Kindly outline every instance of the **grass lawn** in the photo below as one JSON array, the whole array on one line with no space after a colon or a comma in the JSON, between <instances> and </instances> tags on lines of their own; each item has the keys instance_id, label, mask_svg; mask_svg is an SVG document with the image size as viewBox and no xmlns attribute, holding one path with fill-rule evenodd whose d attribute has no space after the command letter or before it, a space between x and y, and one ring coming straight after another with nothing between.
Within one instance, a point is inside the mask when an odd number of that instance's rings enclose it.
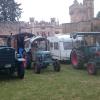
<instances>
[{"instance_id":1,"label":"grass lawn","mask_svg":"<svg viewBox=\"0 0 100 100\"><path fill-rule=\"evenodd\" d=\"M77 70L73 69L70 65L62 65L61 72L55 72L50 69L47 69L42 72L41 73L40 75L34 74L32 70L26 70L25 78L22 80L15 78L8 78L0 79L0 100L100 100L100 72L99 70L98 75L94 76L92 76L88 75L86 70Z\"/></svg>"}]
</instances>

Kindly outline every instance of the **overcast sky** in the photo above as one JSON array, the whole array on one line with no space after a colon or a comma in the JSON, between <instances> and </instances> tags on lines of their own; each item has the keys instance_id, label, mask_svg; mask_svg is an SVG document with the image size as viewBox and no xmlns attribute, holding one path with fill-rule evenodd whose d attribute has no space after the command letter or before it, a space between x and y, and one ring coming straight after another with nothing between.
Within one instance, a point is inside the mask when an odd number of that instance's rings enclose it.
<instances>
[{"instance_id":1,"label":"overcast sky","mask_svg":"<svg viewBox=\"0 0 100 100\"><path fill-rule=\"evenodd\" d=\"M16 0L17 2L22 4L21 7L23 10L22 16L21 20L24 21L29 21L29 17L34 17L35 19L35 20L39 21L43 20L46 21L50 21L50 18L54 17L58 20L59 20L60 23L66 23L70 22L69 9L69 5L70 7L71 3L72 5L74 0ZM100 11L100 0L94 0L94 4L95 10L94 8L95 15L96 17L97 12ZM81 2L84 0L79 0L77 1Z\"/></svg>"}]
</instances>

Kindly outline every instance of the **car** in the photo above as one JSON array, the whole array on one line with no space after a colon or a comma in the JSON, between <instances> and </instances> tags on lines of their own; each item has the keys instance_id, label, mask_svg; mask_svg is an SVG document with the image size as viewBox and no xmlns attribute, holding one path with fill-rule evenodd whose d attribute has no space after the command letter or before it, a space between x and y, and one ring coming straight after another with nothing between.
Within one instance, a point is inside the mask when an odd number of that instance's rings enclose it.
<instances>
[{"instance_id":1,"label":"car","mask_svg":"<svg viewBox=\"0 0 100 100\"><path fill-rule=\"evenodd\" d=\"M80 69L86 67L87 71L90 75L95 75L97 73L97 69L100 68L100 32L75 32L77 33L73 33L72 32L71 37L73 40L73 49L72 49L70 57L72 66L76 69Z\"/></svg>"}]
</instances>

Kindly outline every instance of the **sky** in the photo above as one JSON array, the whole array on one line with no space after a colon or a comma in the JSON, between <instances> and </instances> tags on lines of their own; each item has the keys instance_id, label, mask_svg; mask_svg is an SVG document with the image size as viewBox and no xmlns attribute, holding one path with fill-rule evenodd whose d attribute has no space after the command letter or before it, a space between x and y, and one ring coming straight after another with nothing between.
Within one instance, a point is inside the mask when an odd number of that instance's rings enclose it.
<instances>
[{"instance_id":1,"label":"sky","mask_svg":"<svg viewBox=\"0 0 100 100\"><path fill-rule=\"evenodd\" d=\"M72 2L75 0L16 0L17 2L22 4L21 7L23 10L23 12L20 20L23 21L27 21L25 22L29 21L30 16L31 17L34 17L35 19L35 20L39 21L43 20L49 22L51 17L52 19L53 17L57 19L55 20L58 21L61 23L69 23L70 21L69 10L69 6L74 3ZM100 11L100 0L94 0L94 14L95 12L94 16L96 16L97 12ZM84 0L79 0L77 1L81 2Z\"/></svg>"}]
</instances>

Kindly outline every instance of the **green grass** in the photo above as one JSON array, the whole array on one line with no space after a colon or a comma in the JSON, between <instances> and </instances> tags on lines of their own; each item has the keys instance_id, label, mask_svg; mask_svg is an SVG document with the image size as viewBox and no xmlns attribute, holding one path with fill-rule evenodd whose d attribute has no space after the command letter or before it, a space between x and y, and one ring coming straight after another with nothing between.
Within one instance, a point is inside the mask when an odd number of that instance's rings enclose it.
<instances>
[{"instance_id":1,"label":"green grass","mask_svg":"<svg viewBox=\"0 0 100 100\"><path fill-rule=\"evenodd\" d=\"M77 70L73 69L70 65L62 65L61 72L55 72L50 69L45 69L47 70L42 71L40 75L34 74L32 70L26 70L25 78L22 80L15 78L8 78L0 79L0 100L100 100L100 71L97 76L92 76L88 75L86 70Z\"/></svg>"}]
</instances>

